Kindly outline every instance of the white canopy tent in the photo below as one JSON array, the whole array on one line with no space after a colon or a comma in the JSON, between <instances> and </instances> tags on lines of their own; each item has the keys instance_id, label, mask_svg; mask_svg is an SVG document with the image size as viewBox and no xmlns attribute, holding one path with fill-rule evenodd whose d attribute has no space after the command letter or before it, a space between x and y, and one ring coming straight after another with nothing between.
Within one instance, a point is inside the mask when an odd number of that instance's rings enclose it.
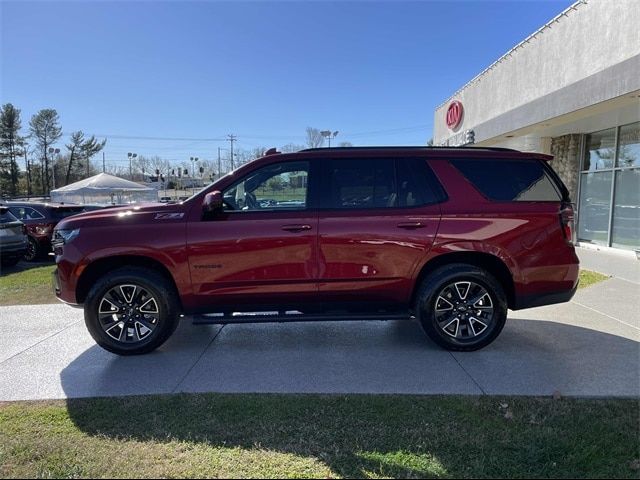
<instances>
[{"instance_id":1,"label":"white canopy tent","mask_svg":"<svg viewBox=\"0 0 640 480\"><path fill-rule=\"evenodd\" d=\"M122 204L158 202L157 190L128 180L104 173L93 176L51 191L51 201L56 202L89 204Z\"/></svg>"}]
</instances>

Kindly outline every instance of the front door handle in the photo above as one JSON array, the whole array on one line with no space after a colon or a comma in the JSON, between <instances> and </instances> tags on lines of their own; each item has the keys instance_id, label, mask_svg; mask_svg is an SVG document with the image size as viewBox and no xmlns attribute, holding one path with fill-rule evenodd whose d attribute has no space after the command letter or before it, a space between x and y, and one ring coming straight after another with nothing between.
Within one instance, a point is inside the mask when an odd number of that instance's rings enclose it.
<instances>
[{"instance_id":1,"label":"front door handle","mask_svg":"<svg viewBox=\"0 0 640 480\"><path fill-rule=\"evenodd\" d=\"M415 229L424 228L427 226L421 222L405 222L404 223L400 223L396 226L399 228L408 229Z\"/></svg>"},{"instance_id":2,"label":"front door handle","mask_svg":"<svg viewBox=\"0 0 640 480\"><path fill-rule=\"evenodd\" d=\"M303 231L310 230L312 229L311 225L305 224L299 225L301 224L294 224L292 225L283 225L281 228L286 231L293 232L299 232Z\"/></svg>"}]
</instances>

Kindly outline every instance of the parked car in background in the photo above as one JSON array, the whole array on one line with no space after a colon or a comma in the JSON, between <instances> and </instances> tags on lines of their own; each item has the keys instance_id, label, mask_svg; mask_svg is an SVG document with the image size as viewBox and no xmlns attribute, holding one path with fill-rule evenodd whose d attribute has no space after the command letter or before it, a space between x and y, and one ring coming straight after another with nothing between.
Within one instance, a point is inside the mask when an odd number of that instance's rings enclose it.
<instances>
[{"instance_id":1,"label":"parked car in background","mask_svg":"<svg viewBox=\"0 0 640 480\"><path fill-rule=\"evenodd\" d=\"M16 265L23 256L27 249L27 239L25 225L12 214L6 206L0 206L0 262L3 267Z\"/></svg>"},{"instance_id":2,"label":"parked car in background","mask_svg":"<svg viewBox=\"0 0 640 480\"><path fill-rule=\"evenodd\" d=\"M266 156L245 165L184 202L91 212L65 219L56 228L53 242L57 268L52 278L57 297L68 303L84 305L86 327L99 345L112 352L127 355L149 352L163 343L175 331L181 314L192 315L195 323L233 323L340 320L418 320L430 338L444 348L461 351L477 350L491 343L504 327L508 311L569 301L577 289L579 264L572 241L573 211L568 190L548 164L551 156L496 148L357 147L312 149L290 154L268 151ZM285 200L270 204L276 194Z\"/></svg>"},{"instance_id":3,"label":"parked car in background","mask_svg":"<svg viewBox=\"0 0 640 480\"><path fill-rule=\"evenodd\" d=\"M12 215L25 224L28 244L23 258L28 261L34 261L51 251L51 241L54 228L59 221L65 218L85 211L85 206L81 205L72 205L49 203L25 202L8 202L4 205L8 208Z\"/></svg>"}]
</instances>

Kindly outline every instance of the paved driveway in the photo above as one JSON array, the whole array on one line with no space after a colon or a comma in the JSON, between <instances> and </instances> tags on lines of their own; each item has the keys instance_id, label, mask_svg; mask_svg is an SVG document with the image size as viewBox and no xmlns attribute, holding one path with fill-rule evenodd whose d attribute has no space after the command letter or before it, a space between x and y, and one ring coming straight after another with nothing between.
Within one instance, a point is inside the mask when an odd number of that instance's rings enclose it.
<instances>
[{"instance_id":1,"label":"paved driveway","mask_svg":"<svg viewBox=\"0 0 640 480\"><path fill-rule=\"evenodd\" d=\"M407 321L238 325L218 326L194 326L186 319L171 340L154 353L139 357L117 357L97 347L86 331L80 310L61 305L1 307L0 312L0 400L40 399L182 392L267 392L551 395L554 391L577 396L640 396L640 323L637 304L623 298L639 288L637 284L614 278L579 292L571 303L510 313L510 319L498 340L479 352L453 354L440 349L428 341L417 324Z\"/></svg>"}]
</instances>

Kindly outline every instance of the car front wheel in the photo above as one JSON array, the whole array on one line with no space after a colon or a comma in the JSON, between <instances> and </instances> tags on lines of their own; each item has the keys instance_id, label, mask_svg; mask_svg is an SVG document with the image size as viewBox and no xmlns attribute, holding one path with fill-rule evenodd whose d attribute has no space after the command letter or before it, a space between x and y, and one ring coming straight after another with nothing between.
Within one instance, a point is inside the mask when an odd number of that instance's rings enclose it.
<instances>
[{"instance_id":1,"label":"car front wheel","mask_svg":"<svg viewBox=\"0 0 640 480\"><path fill-rule=\"evenodd\" d=\"M425 278L416 297L415 312L423 328L431 340L447 350L462 351L473 351L484 347L495 340L505 325L507 314L507 300L502 286L491 274L475 266L464 264L451 264L439 268Z\"/></svg>"},{"instance_id":2,"label":"car front wheel","mask_svg":"<svg viewBox=\"0 0 640 480\"><path fill-rule=\"evenodd\" d=\"M176 329L179 319L175 292L173 287L165 277L152 270L132 267L118 269L103 276L91 289L85 302L85 322L90 333L96 342L106 350L121 355L132 355L148 353L163 344Z\"/></svg>"},{"instance_id":3,"label":"car front wheel","mask_svg":"<svg viewBox=\"0 0 640 480\"><path fill-rule=\"evenodd\" d=\"M27 236L27 249L24 255L24 260L31 262L38 260L41 254L41 249L39 244L37 240L30 236Z\"/></svg>"}]
</instances>

